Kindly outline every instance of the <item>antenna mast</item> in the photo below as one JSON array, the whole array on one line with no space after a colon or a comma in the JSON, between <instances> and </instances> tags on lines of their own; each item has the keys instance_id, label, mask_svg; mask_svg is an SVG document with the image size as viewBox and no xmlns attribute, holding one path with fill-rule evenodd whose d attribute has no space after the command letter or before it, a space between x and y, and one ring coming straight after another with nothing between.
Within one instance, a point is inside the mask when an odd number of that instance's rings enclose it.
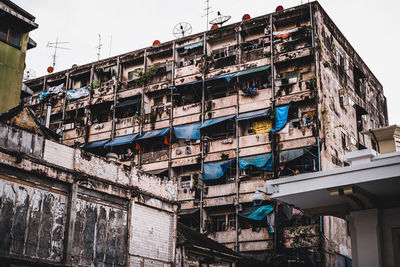
<instances>
[{"instance_id":1,"label":"antenna mast","mask_svg":"<svg viewBox=\"0 0 400 267\"><path fill-rule=\"evenodd\" d=\"M57 42L48 42L47 47L50 48L54 48L54 52L52 56L52 67L55 68L57 55L57 50L60 49L70 50L70 48L58 46L61 44L67 44L71 42L59 42L57 36L56 41Z\"/></svg>"},{"instance_id":2,"label":"antenna mast","mask_svg":"<svg viewBox=\"0 0 400 267\"><path fill-rule=\"evenodd\" d=\"M206 0L204 3L206 4L206 8L204 10L206 13L201 17L206 17L206 30L208 30L209 24L209 15L214 12L211 10L212 6L211 8L209 1L210 3L210 0Z\"/></svg>"},{"instance_id":3,"label":"antenna mast","mask_svg":"<svg viewBox=\"0 0 400 267\"><path fill-rule=\"evenodd\" d=\"M101 36L99 32L98 37L99 41L98 42L98 46L96 46L96 49L98 49L97 55L98 57L98 61L100 60L101 50L101 49L103 45L101 42Z\"/></svg>"}]
</instances>

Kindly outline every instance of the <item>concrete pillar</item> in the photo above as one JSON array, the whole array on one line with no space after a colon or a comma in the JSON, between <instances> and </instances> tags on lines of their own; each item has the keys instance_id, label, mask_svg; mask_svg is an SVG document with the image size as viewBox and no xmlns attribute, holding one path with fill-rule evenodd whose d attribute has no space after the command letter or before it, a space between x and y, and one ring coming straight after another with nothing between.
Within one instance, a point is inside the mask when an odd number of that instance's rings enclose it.
<instances>
[{"instance_id":1,"label":"concrete pillar","mask_svg":"<svg viewBox=\"0 0 400 267\"><path fill-rule=\"evenodd\" d=\"M378 217L378 209L369 209L367 210L351 212L349 217L350 221L351 233L352 250L353 266L358 267L378 267L382 266L381 263L380 238L380 230Z\"/></svg>"}]
</instances>

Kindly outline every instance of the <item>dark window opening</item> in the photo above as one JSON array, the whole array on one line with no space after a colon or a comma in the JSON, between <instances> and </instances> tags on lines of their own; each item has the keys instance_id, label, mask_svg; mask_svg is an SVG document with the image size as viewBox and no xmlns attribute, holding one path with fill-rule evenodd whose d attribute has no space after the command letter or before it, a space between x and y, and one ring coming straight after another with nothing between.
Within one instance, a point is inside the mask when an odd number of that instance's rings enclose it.
<instances>
[{"instance_id":1,"label":"dark window opening","mask_svg":"<svg viewBox=\"0 0 400 267\"><path fill-rule=\"evenodd\" d=\"M204 135L212 140L217 140L224 139L235 136L235 125L233 121L229 120L228 120L223 122L204 128L206 129L202 129L202 135Z\"/></svg>"},{"instance_id":2,"label":"dark window opening","mask_svg":"<svg viewBox=\"0 0 400 267\"><path fill-rule=\"evenodd\" d=\"M103 123L109 121L110 115L110 113L111 103L104 103L106 104L92 105L91 108L91 113L92 123Z\"/></svg>"},{"instance_id":3,"label":"dark window opening","mask_svg":"<svg viewBox=\"0 0 400 267\"><path fill-rule=\"evenodd\" d=\"M183 106L198 103L202 102L201 101L202 96L201 91L201 87L196 85L191 85L187 86L183 86L177 87L177 89L174 93L173 97L174 101L174 104L179 107L179 106Z\"/></svg>"},{"instance_id":4,"label":"dark window opening","mask_svg":"<svg viewBox=\"0 0 400 267\"><path fill-rule=\"evenodd\" d=\"M16 48L20 49L21 47L22 36L22 32L14 28L8 28L7 26L3 25L1 25L0 28L0 41L4 42Z\"/></svg>"}]
</instances>

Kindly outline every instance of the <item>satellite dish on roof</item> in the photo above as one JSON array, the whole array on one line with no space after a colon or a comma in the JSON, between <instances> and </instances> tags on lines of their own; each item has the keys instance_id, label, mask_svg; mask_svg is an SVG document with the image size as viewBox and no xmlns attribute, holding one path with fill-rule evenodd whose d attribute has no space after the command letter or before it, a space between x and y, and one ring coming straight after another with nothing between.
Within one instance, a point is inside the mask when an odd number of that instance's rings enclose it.
<instances>
[{"instance_id":1,"label":"satellite dish on roof","mask_svg":"<svg viewBox=\"0 0 400 267\"><path fill-rule=\"evenodd\" d=\"M215 24L221 26L226 22L231 19L231 16L225 16L221 15L221 14L218 10L217 15L217 17L209 22L209 23L213 25Z\"/></svg>"},{"instance_id":2,"label":"satellite dish on roof","mask_svg":"<svg viewBox=\"0 0 400 267\"><path fill-rule=\"evenodd\" d=\"M175 25L173 30L173 34L175 37L176 38L181 38L191 34L192 32L192 27L189 23L185 22L181 22Z\"/></svg>"},{"instance_id":3,"label":"satellite dish on roof","mask_svg":"<svg viewBox=\"0 0 400 267\"><path fill-rule=\"evenodd\" d=\"M25 81L36 77L36 71L34 69L30 68L26 69L25 69L23 77L24 82Z\"/></svg>"}]
</instances>

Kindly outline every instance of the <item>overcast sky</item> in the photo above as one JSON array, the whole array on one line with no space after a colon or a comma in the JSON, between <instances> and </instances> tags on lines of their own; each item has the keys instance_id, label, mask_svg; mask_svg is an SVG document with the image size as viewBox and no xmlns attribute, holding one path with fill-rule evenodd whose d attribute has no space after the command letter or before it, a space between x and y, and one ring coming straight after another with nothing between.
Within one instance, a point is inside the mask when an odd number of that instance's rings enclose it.
<instances>
[{"instance_id":1,"label":"overcast sky","mask_svg":"<svg viewBox=\"0 0 400 267\"><path fill-rule=\"evenodd\" d=\"M174 39L172 32L174 25L180 22L189 22L193 28L193 33L204 31L206 27L206 21L203 17L205 5L204 0L148 0L144 1L130 0L70 0L66 1L54 0L13 0L20 6L35 16L40 27L29 35L38 43L37 47L28 51L26 60L28 68L35 69L37 77L46 74L47 67L51 65L53 50L46 47L48 42L55 42L57 36L62 41L70 41L65 46L71 50L58 50L55 71L69 68L74 64L80 65L97 60L98 35L100 32L103 44L101 52L101 59L149 46L157 39L162 42ZM390 124L400 124L400 88L397 83L400 79L400 54L399 50L400 38L400 1L396 0L321 0L319 2L373 72L384 87L384 93L388 100L389 116ZM232 15L231 23L240 21L243 14L247 13L254 17L273 12L278 5L283 5L285 9L308 1L294 0L250 0L244 1L210 0L210 4L214 12L209 17L214 18L218 10L224 15ZM110 48L110 39L113 43Z\"/></svg>"}]
</instances>

